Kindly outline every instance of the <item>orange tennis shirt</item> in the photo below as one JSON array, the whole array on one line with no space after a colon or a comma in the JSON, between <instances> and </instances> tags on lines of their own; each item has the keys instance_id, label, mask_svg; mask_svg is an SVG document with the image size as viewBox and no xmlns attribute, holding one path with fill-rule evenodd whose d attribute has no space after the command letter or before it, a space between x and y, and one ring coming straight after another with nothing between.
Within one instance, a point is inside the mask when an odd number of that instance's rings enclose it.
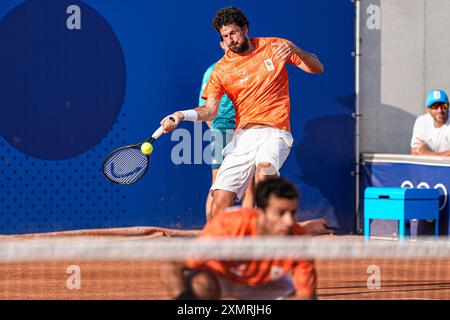
<instances>
[{"instance_id":1,"label":"orange tennis shirt","mask_svg":"<svg viewBox=\"0 0 450 320\"><path fill-rule=\"evenodd\" d=\"M191 268L200 268L204 267L214 271L236 282L248 285L264 284L277 279L286 274L292 274L296 289L298 293L312 294L315 290L316 286L316 275L313 261L307 260L283 260L241 261L200 261L188 260L187 265ZM256 225L257 211L253 209L233 208L219 214L206 224L199 237L230 237L235 238L252 236L256 236ZM306 233L299 224L295 224L292 236L296 236L305 235Z\"/></svg>"},{"instance_id":2,"label":"orange tennis shirt","mask_svg":"<svg viewBox=\"0 0 450 320\"><path fill-rule=\"evenodd\" d=\"M251 53L243 55L234 53L229 49L220 61L215 65L208 83L202 95L203 100L209 97L221 99L225 92L235 106L236 129L241 128L250 123L266 124L283 130L290 131L290 108L289 85L286 62L296 66L303 62L295 53L284 60L275 57L276 45L291 42L280 38L254 38L250 40L255 48Z\"/></svg>"}]
</instances>

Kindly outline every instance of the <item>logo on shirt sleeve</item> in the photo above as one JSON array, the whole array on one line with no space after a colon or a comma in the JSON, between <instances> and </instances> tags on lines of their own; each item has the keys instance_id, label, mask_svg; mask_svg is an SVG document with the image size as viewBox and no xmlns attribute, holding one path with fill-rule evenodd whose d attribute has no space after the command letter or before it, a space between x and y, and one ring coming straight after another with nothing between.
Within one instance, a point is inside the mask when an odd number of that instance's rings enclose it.
<instances>
[{"instance_id":1,"label":"logo on shirt sleeve","mask_svg":"<svg viewBox=\"0 0 450 320\"><path fill-rule=\"evenodd\" d=\"M264 61L267 71L269 71L270 72L275 70L274 64L273 63L271 59L268 59Z\"/></svg>"}]
</instances>

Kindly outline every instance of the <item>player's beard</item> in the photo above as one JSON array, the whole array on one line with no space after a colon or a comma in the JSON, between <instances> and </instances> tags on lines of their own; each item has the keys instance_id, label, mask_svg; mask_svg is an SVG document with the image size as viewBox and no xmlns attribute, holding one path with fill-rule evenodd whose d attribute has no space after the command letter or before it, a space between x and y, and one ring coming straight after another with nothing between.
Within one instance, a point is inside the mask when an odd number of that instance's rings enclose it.
<instances>
[{"instance_id":1,"label":"player's beard","mask_svg":"<svg viewBox=\"0 0 450 320\"><path fill-rule=\"evenodd\" d=\"M235 53L243 53L247 51L249 47L249 40L246 36L244 43L236 47L230 46L230 50Z\"/></svg>"}]
</instances>

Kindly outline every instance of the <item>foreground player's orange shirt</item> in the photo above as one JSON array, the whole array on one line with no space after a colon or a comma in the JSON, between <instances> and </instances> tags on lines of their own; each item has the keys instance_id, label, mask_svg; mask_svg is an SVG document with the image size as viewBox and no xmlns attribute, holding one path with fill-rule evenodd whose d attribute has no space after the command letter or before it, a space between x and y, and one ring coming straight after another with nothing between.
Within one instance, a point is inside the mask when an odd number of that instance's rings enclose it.
<instances>
[{"instance_id":1,"label":"foreground player's orange shirt","mask_svg":"<svg viewBox=\"0 0 450 320\"><path fill-rule=\"evenodd\" d=\"M296 66L303 62L295 53L284 60L275 57L276 44L291 43L287 40L279 38L255 38L250 40L253 44L255 49L250 54L240 55L228 50L221 60L215 65L209 81L202 95L203 100L209 97L220 99L226 93L235 106L236 129L244 127L250 123L266 124L283 130L290 131L290 123L289 119L290 111L289 84L287 71L285 66L286 62Z\"/></svg>"},{"instance_id":2,"label":"foreground player's orange shirt","mask_svg":"<svg viewBox=\"0 0 450 320\"><path fill-rule=\"evenodd\" d=\"M286 274L292 274L297 293L311 294L315 291L316 285L316 276L313 261L303 260L278 260L248 261L197 261L191 260L186 263L191 268L198 268L205 267L239 283L250 285L264 284L277 279ZM256 236L256 219L258 212L254 209L234 208L219 214L206 224L199 237L231 237L235 238L252 236ZM305 235L306 233L299 224L295 224L292 236L296 236Z\"/></svg>"}]
</instances>

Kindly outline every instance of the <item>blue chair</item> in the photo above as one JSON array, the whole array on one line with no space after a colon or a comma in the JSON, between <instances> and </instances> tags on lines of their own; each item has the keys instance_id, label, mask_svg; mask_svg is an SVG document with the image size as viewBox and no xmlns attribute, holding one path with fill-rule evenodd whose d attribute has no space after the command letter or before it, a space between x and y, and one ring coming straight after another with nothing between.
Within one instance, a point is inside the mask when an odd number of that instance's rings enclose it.
<instances>
[{"instance_id":1,"label":"blue chair","mask_svg":"<svg viewBox=\"0 0 450 320\"><path fill-rule=\"evenodd\" d=\"M397 220L399 223L399 239L404 241L405 235L405 222L413 219L422 220L435 220L435 237L438 238L439 232L439 194L438 190L432 189L413 189L397 188L375 187L369 187L365 189L364 200L364 237L367 242L370 237L370 223L372 219Z\"/></svg>"}]
</instances>

